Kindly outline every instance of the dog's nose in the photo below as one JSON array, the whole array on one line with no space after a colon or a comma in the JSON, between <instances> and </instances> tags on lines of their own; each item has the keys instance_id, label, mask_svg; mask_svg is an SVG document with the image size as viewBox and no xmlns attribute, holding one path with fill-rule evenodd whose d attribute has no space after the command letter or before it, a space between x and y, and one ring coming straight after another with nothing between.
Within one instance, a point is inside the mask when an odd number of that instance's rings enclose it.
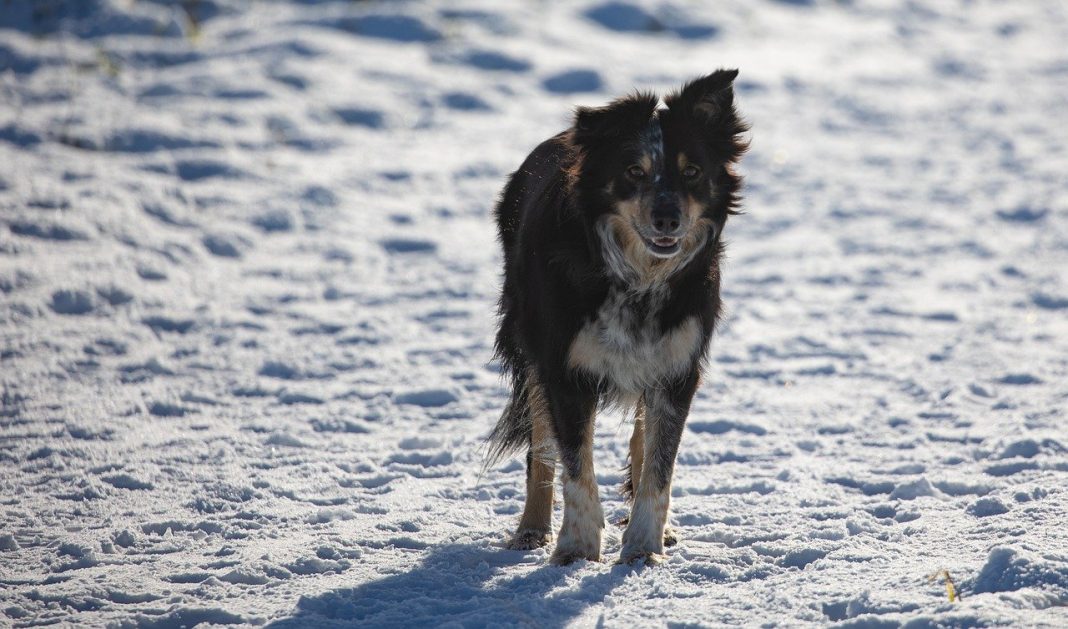
<instances>
[{"instance_id":1,"label":"dog's nose","mask_svg":"<svg viewBox=\"0 0 1068 629\"><path fill-rule=\"evenodd\" d=\"M652 213L652 224L655 231L661 234L668 235L673 235L678 231L681 224L681 211L676 207L669 207L655 208Z\"/></svg>"}]
</instances>

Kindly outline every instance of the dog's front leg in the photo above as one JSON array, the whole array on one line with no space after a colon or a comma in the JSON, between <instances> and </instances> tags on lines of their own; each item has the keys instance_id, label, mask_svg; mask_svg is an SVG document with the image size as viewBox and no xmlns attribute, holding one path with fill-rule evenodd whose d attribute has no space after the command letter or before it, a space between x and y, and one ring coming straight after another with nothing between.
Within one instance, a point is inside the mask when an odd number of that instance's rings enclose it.
<instances>
[{"instance_id":1,"label":"dog's front leg","mask_svg":"<svg viewBox=\"0 0 1068 629\"><path fill-rule=\"evenodd\" d=\"M665 528L670 502L671 483L675 460L689 408L698 382L698 374L695 369L691 374L670 385L646 390L645 438L643 463L628 525L624 532L620 563L627 563L644 558L649 563L657 563L662 560L665 541Z\"/></svg>"},{"instance_id":2,"label":"dog's front leg","mask_svg":"<svg viewBox=\"0 0 1068 629\"><path fill-rule=\"evenodd\" d=\"M562 468L564 507L563 521L551 561L558 565L566 565L577 559L600 560L602 531L604 527L604 519L594 472L592 447L596 398L594 394L579 391L567 383L559 381L546 387L551 408Z\"/></svg>"}]
</instances>

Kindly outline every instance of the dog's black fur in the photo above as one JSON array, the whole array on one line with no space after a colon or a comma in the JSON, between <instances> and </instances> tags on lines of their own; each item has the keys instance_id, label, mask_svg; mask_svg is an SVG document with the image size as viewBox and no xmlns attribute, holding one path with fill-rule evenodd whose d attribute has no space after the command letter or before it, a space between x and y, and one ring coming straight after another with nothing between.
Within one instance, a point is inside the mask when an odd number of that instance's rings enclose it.
<instances>
[{"instance_id":1,"label":"dog's black fur","mask_svg":"<svg viewBox=\"0 0 1068 629\"><path fill-rule=\"evenodd\" d=\"M721 70L691 82L665 99L666 109L653 94L637 93L599 108L578 108L572 127L539 145L509 179L496 210L505 271L495 349L513 383L513 397L490 436L491 460L521 448L528 448L528 478L539 458L547 467L562 462L565 487L564 531L554 559L562 563L581 557L599 559L599 541L575 542L582 534L569 531L568 481L592 476L592 458L588 452L596 407L605 403L634 404L648 427L632 456L644 459L647 472L627 482L630 494L638 493L640 480L651 497L668 491L680 437L720 309L721 235L728 216L737 212L741 179L733 167L747 147L741 136L748 129L734 108L732 83L738 71ZM644 531L624 536L624 560L656 556L663 548L638 539ZM532 436L538 420L548 423L554 448L539 448ZM544 518L539 516L537 541L517 544L525 548L548 541ZM569 524L581 528L584 515L576 511Z\"/></svg>"}]
</instances>

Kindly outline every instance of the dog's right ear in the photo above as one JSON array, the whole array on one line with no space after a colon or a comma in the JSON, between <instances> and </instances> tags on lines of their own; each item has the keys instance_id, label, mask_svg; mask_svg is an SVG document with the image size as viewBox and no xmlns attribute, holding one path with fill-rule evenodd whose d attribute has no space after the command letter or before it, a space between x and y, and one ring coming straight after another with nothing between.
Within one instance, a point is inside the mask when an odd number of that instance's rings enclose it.
<instances>
[{"instance_id":1,"label":"dog's right ear","mask_svg":"<svg viewBox=\"0 0 1068 629\"><path fill-rule=\"evenodd\" d=\"M737 115L733 107L733 82L739 74L737 69L726 70L720 69L708 75L689 82L678 92L672 94L666 98L666 103L670 109L675 110L684 115L689 114L695 115L707 122L713 122Z\"/></svg>"},{"instance_id":2,"label":"dog's right ear","mask_svg":"<svg viewBox=\"0 0 1068 629\"><path fill-rule=\"evenodd\" d=\"M574 120L574 138L577 145L584 146L596 140L616 138L640 131L645 128L655 112L659 101L658 97L651 93L640 92L614 101L606 106L594 108L584 107L577 108Z\"/></svg>"}]
</instances>

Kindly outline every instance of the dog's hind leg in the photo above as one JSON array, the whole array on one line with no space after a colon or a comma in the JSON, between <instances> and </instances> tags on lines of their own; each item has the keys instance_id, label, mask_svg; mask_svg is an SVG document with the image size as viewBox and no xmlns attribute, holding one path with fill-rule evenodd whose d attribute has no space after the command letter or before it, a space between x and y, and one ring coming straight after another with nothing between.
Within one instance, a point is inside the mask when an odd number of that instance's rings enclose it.
<instances>
[{"instance_id":1,"label":"dog's hind leg","mask_svg":"<svg viewBox=\"0 0 1068 629\"><path fill-rule=\"evenodd\" d=\"M629 444L629 463L623 486L622 492L629 502L635 497L640 479L644 456L644 447L645 439L644 432L645 416L644 400L639 398L635 408L634 427Z\"/></svg>"},{"instance_id":2,"label":"dog's hind leg","mask_svg":"<svg viewBox=\"0 0 1068 629\"><path fill-rule=\"evenodd\" d=\"M527 491L523 514L516 532L509 544L509 549L524 550L542 547L552 539L552 520L556 455L549 411L543 392L535 377L527 380L527 402L532 424L530 447L527 454Z\"/></svg>"},{"instance_id":3,"label":"dog's hind leg","mask_svg":"<svg viewBox=\"0 0 1068 629\"><path fill-rule=\"evenodd\" d=\"M698 382L697 371L669 386L646 390L646 419L643 464L629 522L623 536L623 546L620 561L625 563L644 558L649 563L657 563L662 559L664 546L677 542L677 537L666 526L674 464L690 404Z\"/></svg>"},{"instance_id":4,"label":"dog's hind leg","mask_svg":"<svg viewBox=\"0 0 1068 629\"><path fill-rule=\"evenodd\" d=\"M599 499L597 481L594 473L592 444L593 440L596 395L577 392L562 383L548 391L563 471L564 516L556 547L551 558L552 564L565 565L577 559L600 560L602 531L604 527L604 515Z\"/></svg>"}]
</instances>

